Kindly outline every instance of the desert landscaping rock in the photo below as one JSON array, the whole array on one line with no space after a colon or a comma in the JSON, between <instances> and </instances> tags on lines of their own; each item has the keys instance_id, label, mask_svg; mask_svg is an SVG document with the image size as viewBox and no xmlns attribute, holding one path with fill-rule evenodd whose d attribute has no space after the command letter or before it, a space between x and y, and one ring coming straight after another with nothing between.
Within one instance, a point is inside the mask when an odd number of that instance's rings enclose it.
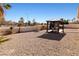
<instances>
[{"instance_id":1,"label":"desert landscaping rock","mask_svg":"<svg viewBox=\"0 0 79 59\"><path fill-rule=\"evenodd\" d=\"M16 34L8 35L5 37L10 38L10 40L5 42L1 44L0 45L0 55L5 55L16 56L14 55L21 56L62 56L60 55L66 56L64 55L69 56L73 56L77 55L75 56L79 55L79 30L77 29L65 29L65 33L66 33L64 37L59 41L57 40L52 40L54 39L50 40L45 38L42 38L38 37L46 33L46 31L45 30L37 32L29 32Z\"/></svg>"}]
</instances>

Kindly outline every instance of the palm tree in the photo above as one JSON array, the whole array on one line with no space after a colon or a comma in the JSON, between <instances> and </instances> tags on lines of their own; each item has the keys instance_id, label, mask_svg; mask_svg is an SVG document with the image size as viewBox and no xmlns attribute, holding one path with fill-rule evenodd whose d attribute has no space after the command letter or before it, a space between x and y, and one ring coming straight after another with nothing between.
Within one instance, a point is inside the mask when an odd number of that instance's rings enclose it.
<instances>
[{"instance_id":1,"label":"palm tree","mask_svg":"<svg viewBox=\"0 0 79 59\"><path fill-rule=\"evenodd\" d=\"M10 4L4 4L0 3L0 25L3 24L4 20L4 7L7 11L8 10L12 7L11 6Z\"/></svg>"}]
</instances>

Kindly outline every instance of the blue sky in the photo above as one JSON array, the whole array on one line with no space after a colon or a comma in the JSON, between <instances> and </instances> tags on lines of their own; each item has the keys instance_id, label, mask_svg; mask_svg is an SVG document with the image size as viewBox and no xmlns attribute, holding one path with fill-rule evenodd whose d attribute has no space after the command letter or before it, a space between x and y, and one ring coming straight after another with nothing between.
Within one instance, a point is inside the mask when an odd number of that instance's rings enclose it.
<instances>
[{"instance_id":1,"label":"blue sky","mask_svg":"<svg viewBox=\"0 0 79 59\"><path fill-rule=\"evenodd\" d=\"M34 18L37 22L46 22L46 20L61 19L59 18L71 19L75 17L76 17L77 13L77 9L78 5L77 3L15 3L10 5L13 7L9 10L4 10L5 12L5 19L8 20L16 21L16 22L21 18L19 17L23 17L25 20L26 21L31 20L31 22Z\"/></svg>"}]
</instances>

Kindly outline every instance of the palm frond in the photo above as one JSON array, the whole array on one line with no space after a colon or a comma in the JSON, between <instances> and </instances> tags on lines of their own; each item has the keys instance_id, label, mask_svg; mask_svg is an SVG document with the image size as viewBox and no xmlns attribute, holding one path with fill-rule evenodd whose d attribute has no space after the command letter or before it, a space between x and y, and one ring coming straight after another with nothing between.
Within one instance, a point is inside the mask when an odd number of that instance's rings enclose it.
<instances>
[{"instance_id":1,"label":"palm frond","mask_svg":"<svg viewBox=\"0 0 79 59\"><path fill-rule=\"evenodd\" d=\"M11 5L10 4L6 4L5 3L4 8L9 9L11 8Z\"/></svg>"}]
</instances>

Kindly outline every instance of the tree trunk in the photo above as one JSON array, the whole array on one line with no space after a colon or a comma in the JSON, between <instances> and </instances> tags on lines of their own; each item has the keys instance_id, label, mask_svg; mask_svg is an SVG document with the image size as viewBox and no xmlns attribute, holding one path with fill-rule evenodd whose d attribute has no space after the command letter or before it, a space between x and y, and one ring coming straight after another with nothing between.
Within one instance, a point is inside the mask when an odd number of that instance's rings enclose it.
<instances>
[{"instance_id":1,"label":"tree trunk","mask_svg":"<svg viewBox=\"0 0 79 59\"><path fill-rule=\"evenodd\" d=\"M18 33L20 33L20 25L19 28Z\"/></svg>"},{"instance_id":2,"label":"tree trunk","mask_svg":"<svg viewBox=\"0 0 79 59\"><path fill-rule=\"evenodd\" d=\"M0 23L1 25L4 24L4 11L1 5L0 8Z\"/></svg>"}]
</instances>

